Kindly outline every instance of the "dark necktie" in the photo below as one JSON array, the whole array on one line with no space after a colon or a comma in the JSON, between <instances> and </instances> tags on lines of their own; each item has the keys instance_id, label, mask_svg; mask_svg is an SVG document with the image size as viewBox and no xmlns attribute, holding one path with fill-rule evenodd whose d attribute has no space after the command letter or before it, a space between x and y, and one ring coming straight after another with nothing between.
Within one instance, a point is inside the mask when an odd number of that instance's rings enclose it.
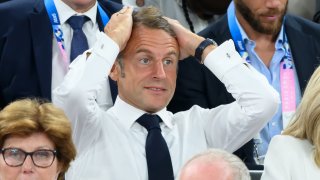
<instances>
[{"instance_id":1,"label":"dark necktie","mask_svg":"<svg viewBox=\"0 0 320 180\"><path fill-rule=\"evenodd\" d=\"M83 31L82 32L82 27L85 22L89 20L89 18L85 16L73 16L69 18L67 22L71 27L73 30L73 35L71 43L70 62L74 60L77 56L81 54L86 50L89 48L88 45L87 39Z\"/></svg>"},{"instance_id":2,"label":"dark necktie","mask_svg":"<svg viewBox=\"0 0 320 180\"><path fill-rule=\"evenodd\" d=\"M174 178L172 166L171 159L168 147L161 133L161 129L158 123L162 120L158 115L144 114L136 121L148 130L148 133L146 143L146 157L147 161L148 171L149 180L173 180Z\"/></svg>"}]
</instances>

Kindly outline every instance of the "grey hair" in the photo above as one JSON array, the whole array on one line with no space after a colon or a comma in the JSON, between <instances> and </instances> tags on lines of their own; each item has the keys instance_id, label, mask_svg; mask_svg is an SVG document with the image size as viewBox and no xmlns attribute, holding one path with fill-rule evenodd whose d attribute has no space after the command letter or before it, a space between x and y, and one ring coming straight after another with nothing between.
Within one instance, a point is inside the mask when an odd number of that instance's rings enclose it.
<instances>
[{"instance_id":1,"label":"grey hair","mask_svg":"<svg viewBox=\"0 0 320 180\"><path fill-rule=\"evenodd\" d=\"M186 167L190 165L194 160L205 157L205 161L209 163L211 162L212 163L218 161L223 161L227 163L231 170L234 178L234 180L249 180L251 179L250 174L248 169L241 159L239 158L235 155L223 150L217 149L209 149L206 151L196 155L189 160L184 166L182 170Z\"/></svg>"}]
</instances>

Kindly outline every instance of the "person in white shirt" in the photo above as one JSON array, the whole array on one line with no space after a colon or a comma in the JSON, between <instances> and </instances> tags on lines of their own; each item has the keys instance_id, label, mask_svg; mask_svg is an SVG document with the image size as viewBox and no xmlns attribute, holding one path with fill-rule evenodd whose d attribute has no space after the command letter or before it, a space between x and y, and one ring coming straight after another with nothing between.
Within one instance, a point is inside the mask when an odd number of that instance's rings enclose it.
<instances>
[{"instance_id":1,"label":"person in white shirt","mask_svg":"<svg viewBox=\"0 0 320 180\"><path fill-rule=\"evenodd\" d=\"M117 180L129 179L133 180L148 179L145 145L148 131L136 121L139 117L146 113L158 115L162 120L160 125L164 139L169 149L174 177L176 177L183 164L194 155L209 148L221 148L231 153L252 138L276 112L279 102L279 96L263 77L241 58L235 50L233 42L228 41L218 47L212 43L201 47L203 54L199 53L199 45L209 41L187 30L176 21L168 18L164 18L158 10L152 7L144 8L132 14L133 9L127 7L113 15L105 29L105 33L99 32L97 36L97 41L93 48L80 56L70 65L70 69L62 84L54 90L53 103L65 110L67 116L78 117L74 119L70 118L73 128L73 136L77 149L78 155L67 174L65 179L88 180L110 179ZM235 102L212 109L204 109L198 106L193 106L190 110L174 114L166 110L166 106L172 97L176 86L177 68L178 60L194 54L196 49L199 58L226 86L236 100ZM96 99L105 93L103 83L109 74L111 78L117 82L118 88L118 96L114 106L107 111L100 109Z\"/></svg>"},{"instance_id":2,"label":"person in white shirt","mask_svg":"<svg viewBox=\"0 0 320 180\"><path fill-rule=\"evenodd\" d=\"M282 135L278 135L272 138L270 145L265 158L264 171L262 175L262 180L311 180L320 179L320 104L320 95L319 97L320 89L320 67L318 67L311 77L306 88L300 104L293 118L287 128L283 131Z\"/></svg>"},{"instance_id":3,"label":"person in white shirt","mask_svg":"<svg viewBox=\"0 0 320 180\"><path fill-rule=\"evenodd\" d=\"M239 157L223 150L217 149L210 149L206 151L196 155L185 164L182 169L179 176L179 180L251 180L248 168L246 166Z\"/></svg>"}]
</instances>

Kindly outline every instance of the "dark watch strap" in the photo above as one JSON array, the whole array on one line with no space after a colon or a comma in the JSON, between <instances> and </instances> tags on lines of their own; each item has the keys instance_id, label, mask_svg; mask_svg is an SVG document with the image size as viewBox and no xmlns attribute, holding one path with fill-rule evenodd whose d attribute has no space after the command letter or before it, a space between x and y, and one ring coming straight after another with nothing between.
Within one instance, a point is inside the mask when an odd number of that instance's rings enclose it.
<instances>
[{"instance_id":1,"label":"dark watch strap","mask_svg":"<svg viewBox=\"0 0 320 180\"><path fill-rule=\"evenodd\" d=\"M194 56L202 65L203 63L202 57L201 59L204 50L207 46L212 45L217 46L217 43L213 40L208 38L206 39L200 43L198 47L197 47L195 51L195 56Z\"/></svg>"}]
</instances>

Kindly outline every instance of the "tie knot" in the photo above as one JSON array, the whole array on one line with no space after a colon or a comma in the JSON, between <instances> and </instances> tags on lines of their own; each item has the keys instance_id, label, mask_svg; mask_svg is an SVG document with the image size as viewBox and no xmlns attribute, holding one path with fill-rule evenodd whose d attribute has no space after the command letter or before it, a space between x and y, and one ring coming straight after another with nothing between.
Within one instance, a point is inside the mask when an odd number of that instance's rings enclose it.
<instances>
[{"instance_id":1,"label":"tie knot","mask_svg":"<svg viewBox=\"0 0 320 180\"><path fill-rule=\"evenodd\" d=\"M67 20L69 21L67 21L69 25L70 25L73 30L77 30L82 29L83 24L90 19L86 16L72 16Z\"/></svg>"},{"instance_id":2,"label":"tie knot","mask_svg":"<svg viewBox=\"0 0 320 180\"><path fill-rule=\"evenodd\" d=\"M161 129L159 123L161 121L162 121L160 117L157 115L147 114L143 114L142 116L138 118L137 122L149 131L153 129L159 129L161 132Z\"/></svg>"}]
</instances>

